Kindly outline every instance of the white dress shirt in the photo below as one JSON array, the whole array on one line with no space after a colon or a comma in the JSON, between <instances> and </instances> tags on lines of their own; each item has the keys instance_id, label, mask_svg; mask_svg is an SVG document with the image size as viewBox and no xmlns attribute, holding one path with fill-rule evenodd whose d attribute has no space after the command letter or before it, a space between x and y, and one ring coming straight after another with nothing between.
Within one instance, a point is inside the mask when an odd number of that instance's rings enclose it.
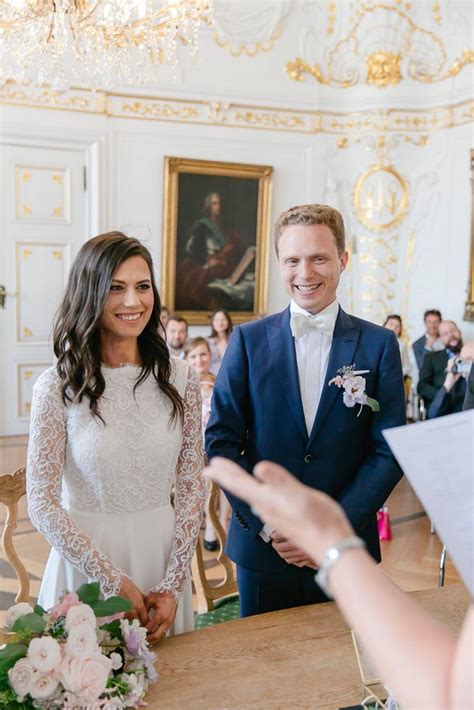
<instances>
[{"instance_id":1,"label":"white dress shirt","mask_svg":"<svg viewBox=\"0 0 474 710\"><path fill-rule=\"evenodd\" d=\"M316 329L310 329L304 336L294 339L301 397L308 436L310 435L315 418L324 385L332 343L335 324L339 309L339 305L336 299L317 315L330 314L333 318L332 335L327 335ZM291 299L290 306L290 314L297 313L307 316L313 315L299 306ZM266 523L259 534L265 542L269 542L273 527Z\"/></svg>"},{"instance_id":2,"label":"white dress shirt","mask_svg":"<svg viewBox=\"0 0 474 710\"><path fill-rule=\"evenodd\" d=\"M310 329L303 337L294 338L301 396L307 431L309 436L313 425L325 380L333 337L334 328L338 313L339 307L337 299L321 311L318 315L328 314L333 316L333 326L331 335L326 335L315 329ZM300 307L292 300L290 306L290 314L297 313L307 316L312 315Z\"/></svg>"}]
</instances>

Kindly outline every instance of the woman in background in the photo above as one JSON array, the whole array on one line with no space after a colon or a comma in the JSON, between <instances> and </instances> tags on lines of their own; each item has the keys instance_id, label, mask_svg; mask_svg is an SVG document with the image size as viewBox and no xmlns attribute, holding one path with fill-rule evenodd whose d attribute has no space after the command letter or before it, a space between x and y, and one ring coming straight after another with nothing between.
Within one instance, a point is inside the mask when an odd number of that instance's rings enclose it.
<instances>
[{"instance_id":1,"label":"woman in background","mask_svg":"<svg viewBox=\"0 0 474 710\"><path fill-rule=\"evenodd\" d=\"M204 495L200 389L197 377L187 362L172 360L160 329L160 301L154 279L151 255L139 241L116 231L87 240L76 256L54 327L54 350L58 363L41 374L34 387L27 468L27 487L30 519L52 546L40 589L39 602L46 609L54 605L65 589L74 590L86 581L99 581L103 595L121 595L133 603L132 614L146 624L150 642L158 641L165 633L179 633L193 629L192 595L189 569L200 527ZM171 479L175 478L175 508L170 505Z\"/></svg>"},{"instance_id":2,"label":"woman in background","mask_svg":"<svg viewBox=\"0 0 474 710\"><path fill-rule=\"evenodd\" d=\"M399 345L404 379L411 378L411 383L416 384L418 380L418 370L414 356L410 347L410 350L402 337L403 331L402 318L398 315L394 314L392 315L388 315L383 325L386 328L391 330L395 333Z\"/></svg>"},{"instance_id":3,"label":"woman in background","mask_svg":"<svg viewBox=\"0 0 474 710\"><path fill-rule=\"evenodd\" d=\"M211 355L210 371L217 375L233 329L232 320L230 314L226 311L221 309L214 312L212 316L211 325L211 335L207 338L210 347Z\"/></svg>"}]
</instances>

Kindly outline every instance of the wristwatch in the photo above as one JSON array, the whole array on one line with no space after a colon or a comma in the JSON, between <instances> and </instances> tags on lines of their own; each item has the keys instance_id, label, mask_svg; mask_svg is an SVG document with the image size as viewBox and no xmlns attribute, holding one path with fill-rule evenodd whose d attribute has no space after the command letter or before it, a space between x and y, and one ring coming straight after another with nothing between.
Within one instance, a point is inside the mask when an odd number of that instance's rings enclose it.
<instances>
[{"instance_id":1,"label":"wristwatch","mask_svg":"<svg viewBox=\"0 0 474 710\"><path fill-rule=\"evenodd\" d=\"M353 549L362 548L366 547L365 542L360 538L356 536L351 536L343 539L335 545L329 548L325 553L318 570L314 577L315 582L329 598L333 598L330 588L329 581L329 573L345 551Z\"/></svg>"}]
</instances>

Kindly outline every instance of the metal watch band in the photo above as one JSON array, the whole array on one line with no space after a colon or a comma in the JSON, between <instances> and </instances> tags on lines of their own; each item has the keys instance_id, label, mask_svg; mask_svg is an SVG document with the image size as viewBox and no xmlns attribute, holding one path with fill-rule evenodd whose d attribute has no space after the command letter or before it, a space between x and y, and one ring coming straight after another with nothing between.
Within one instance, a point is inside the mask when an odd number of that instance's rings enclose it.
<instances>
[{"instance_id":1,"label":"metal watch band","mask_svg":"<svg viewBox=\"0 0 474 710\"><path fill-rule=\"evenodd\" d=\"M366 548L365 542L360 538L356 536L352 536L343 539L335 545L328 549L325 553L318 570L314 577L315 581L318 585L329 598L333 598L329 585L329 573L345 551L353 549Z\"/></svg>"}]
</instances>

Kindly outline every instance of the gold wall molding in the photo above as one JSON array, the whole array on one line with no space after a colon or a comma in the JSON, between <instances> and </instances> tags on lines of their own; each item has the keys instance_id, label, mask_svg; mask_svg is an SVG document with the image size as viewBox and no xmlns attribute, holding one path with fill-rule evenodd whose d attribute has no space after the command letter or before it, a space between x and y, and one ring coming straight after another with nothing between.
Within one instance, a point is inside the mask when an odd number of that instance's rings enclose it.
<instances>
[{"instance_id":1,"label":"gold wall molding","mask_svg":"<svg viewBox=\"0 0 474 710\"><path fill-rule=\"evenodd\" d=\"M267 41L261 42L260 41L250 45L241 42L238 47L234 48L229 42L221 38L217 32L213 33L213 38L218 47L227 51L232 57L238 57L245 55L252 58L261 52L270 52L274 47L276 41L281 37L282 31L282 27L280 23L276 28L273 34Z\"/></svg>"},{"instance_id":2,"label":"gold wall molding","mask_svg":"<svg viewBox=\"0 0 474 710\"><path fill-rule=\"evenodd\" d=\"M375 131L420 133L455 127L470 123L474 120L474 103L471 99L427 109L407 108L388 108L348 112L305 110L219 101L189 100L99 92L94 93L76 89L72 89L61 94L50 90L40 90L34 87L18 87L8 84L0 88L0 105L12 105L36 108L73 111L103 115L109 118L122 118L203 125L217 125L232 128L247 128L309 134L357 135Z\"/></svg>"},{"instance_id":3,"label":"gold wall molding","mask_svg":"<svg viewBox=\"0 0 474 710\"><path fill-rule=\"evenodd\" d=\"M398 225L405 216L408 209L408 186L406 181L393 166L377 163L366 170L357 180L354 192L354 205L359 222L368 229L372 231L383 231L388 230Z\"/></svg>"},{"instance_id":4,"label":"gold wall molding","mask_svg":"<svg viewBox=\"0 0 474 710\"><path fill-rule=\"evenodd\" d=\"M384 3L366 4L362 2L349 19L349 26L342 36L327 52L326 66L308 61L300 57L288 62L285 68L289 78L295 81L302 81L306 75L312 76L319 84L345 89L362 84L383 88L398 84L404 79L427 83L439 82L457 75L467 64L474 63L474 50L464 47L461 56L449 60L443 38L414 21L409 15L410 5L405 5L405 9ZM440 25L442 20L436 2L433 8L434 20ZM401 73L405 64L406 74Z\"/></svg>"}]
</instances>

